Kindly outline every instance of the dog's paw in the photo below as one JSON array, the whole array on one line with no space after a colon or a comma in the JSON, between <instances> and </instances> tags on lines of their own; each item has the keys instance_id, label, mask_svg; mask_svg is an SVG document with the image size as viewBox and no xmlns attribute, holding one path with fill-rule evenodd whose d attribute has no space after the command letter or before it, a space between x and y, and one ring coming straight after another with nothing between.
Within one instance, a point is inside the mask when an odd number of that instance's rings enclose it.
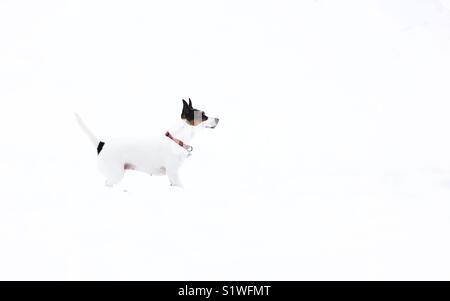
<instances>
[{"instance_id":1,"label":"dog's paw","mask_svg":"<svg viewBox=\"0 0 450 301\"><path fill-rule=\"evenodd\" d=\"M180 188L180 189L184 188L183 185L179 184L172 184L171 182L170 186L173 187Z\"/></svg>"}]
</instances>

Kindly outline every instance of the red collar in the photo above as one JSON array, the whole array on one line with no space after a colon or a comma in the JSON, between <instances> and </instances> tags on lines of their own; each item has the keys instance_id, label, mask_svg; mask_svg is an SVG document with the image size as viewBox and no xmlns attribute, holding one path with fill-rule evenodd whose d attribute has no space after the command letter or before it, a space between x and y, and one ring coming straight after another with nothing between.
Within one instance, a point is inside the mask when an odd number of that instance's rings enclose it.
<instances>
[{"instance_id":1,"label":"red collar","mask_svg":"<svg viewBox=\"0 0 450 301\"><path fill-rule=\"evenodd\" d=\"M174 137L167 131L165 134L165 136L169 138L182 147L188 151L189 153L192 152L193 148L193 147Z\"/></svg>"}]
</instances>

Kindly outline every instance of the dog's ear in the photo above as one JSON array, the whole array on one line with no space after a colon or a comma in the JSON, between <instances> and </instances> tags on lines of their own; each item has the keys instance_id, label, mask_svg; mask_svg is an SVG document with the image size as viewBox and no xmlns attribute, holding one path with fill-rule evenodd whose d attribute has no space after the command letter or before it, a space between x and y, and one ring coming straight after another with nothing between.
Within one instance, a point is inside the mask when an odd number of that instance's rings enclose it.
<instances>
[{"instance_id":1,"label":"dog's ear","mask_svg":"<svg viewBox=\"0 0 450 301\"><path fill-rule=\"evenodd\" d=\"M188 104L184 99L182 99L183 105L183 111L185 109L189 109L189 105Z\"/></svg>"},{"instance_id":2,"label":"dog's ear","mask_svg":"<svg viewBox=\"0 0 450 301\"><path fill-rule=\"evenodd\" d=\"M189 99L189 106L192 110L193 109L192 102L190 98Z\"/></svg>"},{"instance_id":3,"label":"dog's ear","mask_svg":"<svg viewBox=\"0 0 450 301\"><path fill-rule=\"evenodd\" d=\"M182 102L183 100L183 109L182 111L181 118L186 119L189 114L191 110L187 102L183 99Z\"/></svg>"}]
</instances>

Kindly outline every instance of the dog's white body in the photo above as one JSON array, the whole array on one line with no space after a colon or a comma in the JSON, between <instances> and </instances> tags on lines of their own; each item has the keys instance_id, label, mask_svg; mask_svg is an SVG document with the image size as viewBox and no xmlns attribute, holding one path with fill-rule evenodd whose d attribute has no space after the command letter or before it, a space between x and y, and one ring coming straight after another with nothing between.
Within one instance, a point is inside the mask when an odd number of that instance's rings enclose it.
<instances>
[{"instance_id":1,"label":"dog's white body","mask_svg":"<svg viewBox=\"0 0 450 301\"><path fill-rule=\"evenodd\" d=\"M161 135L153 138L140 141L123 139L107 141L98 155L98 165L100 172L106 177L106 186L112 186L120 182L124 176L126 170L134 170L144 172L150 175L167 175L172 186L182 186L179 176L179 170L184 161L190 154L187 150L168 137L161 133ZM219 120L215 118L211 118L197 126L192 126L181 119L169 133L186 144L190 144L191 140L199 130L205 128L214 128ZM81 127L96 147L101 142L88 128L76 113L77 119Z\"/></svg>"},{"instance_id":2,"label":"dog's white body","mask_svg":"<svg viewBox=\"0 0 450 301\"><path fill-rule=\"evenodd\" d=\"M98 166L100 171L106 178L106 184L109 186L116 184L122 179L126 170L134 170L144 172L150 175L168 175L171 185L178 186L182 186L181 182L178 175L179 169L189 154L186 150L170 139L162 133L159 137L155 137L141 141L124 139L109 141L103 148L98 157ZM185 126L181 127L177 130L172 130L171 134L188 144L192 141L194 131Z\"/></svg>"}]
</instances>

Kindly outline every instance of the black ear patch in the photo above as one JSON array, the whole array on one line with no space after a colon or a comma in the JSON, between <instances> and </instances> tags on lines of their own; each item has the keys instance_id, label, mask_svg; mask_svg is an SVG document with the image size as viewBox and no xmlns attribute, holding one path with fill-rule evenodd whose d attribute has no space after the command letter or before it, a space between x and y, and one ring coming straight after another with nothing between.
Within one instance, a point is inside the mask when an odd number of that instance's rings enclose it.
<instances>
[{"instance_id":1,"label":"black ear patch","mask_svg":"<svg viewBox=\"0 0 450 301\"><path fill-rule=\"evenodd\" d=\"M182 119L185 119L191 121L194 119L194 110L183 98L183 108L181 116Z\"/></svg>"},{"instance_id":2,"label":"black ear patch","mask_svg":"<svg viewBox=\"0 0 450 301\"><path fill-rule=\"evenodd\" d=\"M183 109L188 108L189 108L189 106L187 102L183 99L182 98L183 105Z\"/></svg>"},{"instance_id":3,"label":"black ear patch","mask_svg":"<svg viewBox=\"0 0 450 301\"><path fill-rule=\"evenodd\" d=\"M192 102L190 98L189 99L189 106L192 110L193 109Z\"/></svg>"}]
</instances>

